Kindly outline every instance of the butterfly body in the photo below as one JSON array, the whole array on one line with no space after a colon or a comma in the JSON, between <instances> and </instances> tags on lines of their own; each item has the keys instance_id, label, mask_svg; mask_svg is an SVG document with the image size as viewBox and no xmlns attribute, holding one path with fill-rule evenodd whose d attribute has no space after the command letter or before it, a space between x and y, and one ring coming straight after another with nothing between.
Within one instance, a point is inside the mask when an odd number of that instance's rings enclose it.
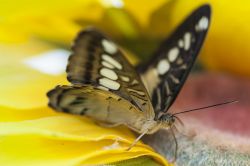
<instances>
[{"instance_id":1,"label":"butterfly body","mask_svg":"<svg viewBox=\"0 0 250 166\"><path fill-rule=\"evenodd\" d=\"M72 48L72 54L69 58L67 69L67 78L71 85L58 86L52 90L48 92L49 102L49 106L57 111L87 116L101 124L109 126L125 125L137 132L142 134L151 134L162 128L167 129L171 128L174 124L175 120L175 116L167 112L180 90L196 58L204 40L208 27L210 16L210 8L207 4L193 12L169 38L165 40L156 52L152 59L147 63L138 66L136 71L135 67L131 65L117 45L104 35L95 29L91 28L81 32L76 38Z\"/></svg>"}]
</instances>

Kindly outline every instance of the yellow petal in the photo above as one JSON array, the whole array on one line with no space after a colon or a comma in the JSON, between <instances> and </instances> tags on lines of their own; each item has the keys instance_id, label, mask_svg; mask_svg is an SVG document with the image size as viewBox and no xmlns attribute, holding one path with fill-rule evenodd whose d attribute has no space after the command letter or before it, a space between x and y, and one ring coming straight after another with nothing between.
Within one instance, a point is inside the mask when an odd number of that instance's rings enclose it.
<instances>
[{"instance_id":1,"label":"yellow petal","mask_svg":"<svg viewBox=\"0 0 250 166\"><path fill-rule=\"evenodd\" d=\"M139 31L139 27L138 22L137 22L134 20L132 15L129 15L129 14L126 10L122 9L111 8L105 10L103 17L100 21L101 26L105 27L105 31L106 33L110 33L114 38L122 38L120 37L131 39L138 37Z\"/></svg>"},{"instance_id":2,"label":"yellow petal","mask_svg":"<svg viewBox=\"0 0 250 166\"><path fill-rule=\"evenodd\" d=\"M99 20L102 15L102 10L103 8L97 0L89 0L81 1L77 0L69 1L64 0L60 1L51 1L47 0L39 2L34 2L27 0L22 1L14 0L2 2L0 8L1 21L0 22L0 41L10 42L13 41L21 41L26 40L37 35L40 37L49 38L53 41L64 42L69 43L79 29L80 28L75 21L79 18L89 21L95 22L95 21Z\"/></svg>"},{"instance_id":3,"label":"yellow petal","mask_svg":"<svg viewBox=\"0 0 250 166\"><path fill-rule=\"evenodd\" d=\"M149 0L137 1L124 0L124 8L130 12L141 25L142 27L146 27L148 25L150 18L151 14L163 5L168 3L168 2L172 0L161 0L153 1Z\"/></svg>"},{"instance_id":4,"label":"yellow petal","mask_svg":"<svg viewBox=\"0 0 250 166\"><path fill-rule=\"evenodd\" d=\"M124 149L122 153L120 150L109 150L108 152L106 151L97 151L101 153L100 154L92 157L90 159L83 162L81 163L84 164L96 164L111 163L119 161L123 161L124 159L128 160L129 159L137 158L143 156L149 156L151 157L160 164L165 165L171 165L165 162L164 162L162 157L156 153L152 153L150 150L146 150L142 148L138 147L135 148L131 149L131 152ZM102 153L104 154L101 154Z\"/></svg>"},{"instance_id":5,"label":"yellow petal","mask_svg":"<svg viewBox=\"0 0 250 166\"><path fill-rule=\"evenodd\" d=\"M47 55L45 54L56 49L55 48L44 43L36 41L30 41L30 43L27 43L15 45L0 45L0 58L5 60L0 62L1 66L0 71L1 75L0 80L0 105L10 107L17 108L21 109L21 108L25 109L41 107L45 106L47 103L47 99L46 95L47 91L60 84L65 84L67 83L65 74L54 75L42 72L33 67L27 65L26 61L34 57L42 57ZM62 73L65 73L64 69L62 69Z\"/></svg>"},{"instance_id":6,"label":"yellow petal","mask_svg":"<svg viewBox=\"0 0 250 166\"><path fill-rule=\"evenodd\" d=\"M148 30L151 35L151 36L159 38L165 37L174 31L174 30L177 26L181 24L181 23L186 17L192 13L192 11L205 4L209 4L209 1L205 0L196 1L194 0L190 1L181 0L177 1L171 1L166 4L163 5L157 10L152 14Z\"/></svg>"},{"instance_id":7,"label":"yellow petal","mask_svg":"<svg viewBox=\"0 0 250 166\"><path fill-rule=\"evenodd\" d=\"M19 109L7 107L0 106L0 122L16 122L25 120L29 120L38 119L44 117L57 116L58 114L57 112L50 110L52 109L46 109L48 108L44 107L33 109Z\"/></svg>"},{"instance_id":8,"label":"yellow petal","mask_svg":"<svg viewBox=\"0 0 250 166\"><path fill-rule=\"evenodd\" d=\"M97 164L114 162L147 155L152 157L161 164L168 165L164 158L152 151L151 148L141 143L139 143L129 151L125 149L134 141L135 137L126 127L110 128L105 128L95 124L93 121L83 117L59 113L49 114L50 109L44 108L44 112L47 112L49 116L32 117L28 120L19 121L15 121L15 119L9 120L9 122L0 122L0 134L1 138L0 145L0 160L2 164L15 165L18 163L18 165L34 165L39 162L42 165L66 165L89 164ZM29 113L33 114L36 113L42 115L34 109L32 113L31 109ZM15 116L22 116L21 112ZM2 112L1 110L0 115L3 116ZM27 113L24 110L23 113Z\"/></svg>"},{"instance_id":9,"label":"yellow petal","mask_svg":"<svg viewBox=\"0 0 250 166\"><path fill-rule=\"evenodd\" d=\"M168 165L160 156L152 155L152 152L148 152L147 150L134 147L134 152L125 152L124 153L125 149L115 150L102 150L105 146L112 143L112 141L103 141L93 142L79 141L57 140L49 139L33 135L29 135L7 136L5 135L0 144L1 151L0 152L0 160L2 165L21 165L37 165L38 162L41 165L66 165L95 164L103 164L112 162L119 161L146 155L153 157L158 160L161 164Z\"/></svg>"}]
</instances>

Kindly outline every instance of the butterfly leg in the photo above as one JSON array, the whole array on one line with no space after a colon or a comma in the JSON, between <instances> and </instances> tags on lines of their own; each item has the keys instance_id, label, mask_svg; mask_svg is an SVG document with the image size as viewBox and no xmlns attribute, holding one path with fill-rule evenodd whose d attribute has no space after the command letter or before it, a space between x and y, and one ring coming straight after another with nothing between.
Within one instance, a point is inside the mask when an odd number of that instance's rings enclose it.
<instances>
[{"instance_id":1,"label":"butterfly leg","mask_svg":"<svg viewBox=\"0 0 250 166\"><path fill-rule=\"evenodd\" d=\"M179 122L182 127L184 127L184 124L180 118L176 116L174 116L177 121Z\"/></svg>"},{"instance_id":2,"label":"butterfly leg","mask_svg":"<svg viewBox=\"0 0 250 166\"><path fill-rule=\"evenodd\" d=\"M171 161L169 162L174 163L175 162L177 158L178 144L175 134L172 128L170 128L170 131L173 137L175 142L175 146L174 159Z\"/></svg>"},{"instance_id":3,"label":"butterfly leg","mask_svg":"<svg viewBox=\"0 0 250 166\"><path fill-rule=\"evenodd\" d=\"M138 136L135 140L129 147L127 150L128 151L133 147L134 147L139 140L149 131L147 130L146 130Z\"/></svg>"},{"instance_id":4,"label":"butterfly leg","mask_svg":"<svg viewBox=\"0 0 250 166\"><path fill-rule=\"evenodd\" d=\"M191 133L186 131L185 128L184 124L178 117L177 121L178 120L182 127L181 129L180 129L175 126L173 126L174 129L183 136L188 137L194 137L195 135L195 133Z\"/></svg>"}]
</instances>

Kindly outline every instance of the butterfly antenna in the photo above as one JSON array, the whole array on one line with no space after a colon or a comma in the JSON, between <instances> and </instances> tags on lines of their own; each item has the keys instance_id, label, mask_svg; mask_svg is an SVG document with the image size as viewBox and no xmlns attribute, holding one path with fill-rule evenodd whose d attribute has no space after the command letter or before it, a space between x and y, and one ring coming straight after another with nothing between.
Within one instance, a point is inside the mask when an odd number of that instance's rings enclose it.
<instances>
[{"instance_id":1,"label":"butterfly antenna","mask_svg":"<svg viewBox=\"0 0 250 166\"><path fill-rule=\"evenodd\" d=\"M146 130L138 136L135 141L131 144L127 150L128 151L133 147L134 147L139 140L149 131L147 130Z\"/></svg>"},{"instance_id":2,"label":"butterfly antenna","mask_svg":"<svg viewBox=\"0 0 250 166\"><path fill-rule=\"evenodd\" d=\"M234 101L229 101L225 102L212 105L198 108L184 111L173 114L173 116L176 115L184 113L191 112L204 109L215 107L228 104L232 104L238 102L237 100L232 100Z\"/></svg>"}]
</instances>

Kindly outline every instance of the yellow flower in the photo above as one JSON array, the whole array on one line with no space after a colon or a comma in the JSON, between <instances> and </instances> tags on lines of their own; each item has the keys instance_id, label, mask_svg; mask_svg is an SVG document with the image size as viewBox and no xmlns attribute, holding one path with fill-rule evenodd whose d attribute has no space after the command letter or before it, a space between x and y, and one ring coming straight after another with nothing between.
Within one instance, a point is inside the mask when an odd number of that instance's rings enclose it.
<instances>
[{"instance_id":1,"label":"yellow flower","mask_svg":"<svg viewBox=\"0 0 250 166\"><path fill-rule=\"evenodd\" d=\"M6 60L1 64L0 103L0 161L1 165L37 165L38 162L41 165L75 165L104 164L127 160L127 163L132 162L129 159L137 158L140 163L152 163L152 165L168 165L167 161L161 156L155 152L147 145L140 143L129 151L125 149L134 141L135 137L133 133L125 127L109 128L105 128L95 124L92 120L83 117L55 112L47 107L47 103L46 92L58 84L68 84L65 79L64 68L59 71L49 67L60 63L59 59L64 59L68 52L64 50L53 47L45 43L33 40L32 42L13 47L14 46L1 46L1 53L0 57ZM49 64L58 54L60 56L58 60ZM42 65L47 64L46 68L40 68L39 65Z\"/></svg>"}]
</instances>

